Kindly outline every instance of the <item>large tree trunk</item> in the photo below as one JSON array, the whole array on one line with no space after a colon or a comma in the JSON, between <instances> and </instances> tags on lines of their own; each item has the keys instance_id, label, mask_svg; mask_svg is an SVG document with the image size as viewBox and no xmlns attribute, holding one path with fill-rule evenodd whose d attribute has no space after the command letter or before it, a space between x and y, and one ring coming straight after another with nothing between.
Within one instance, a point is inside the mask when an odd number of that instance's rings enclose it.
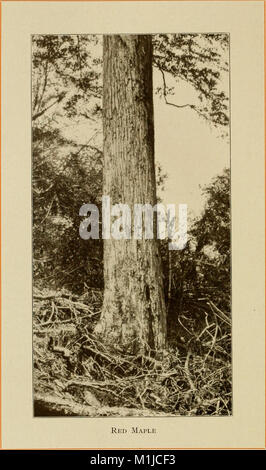
<instances>
[{"instance_id":1,"label":"large tree trunk","mask_svg":"<svg viewBox=\"0 0 266 470\"><path fill-rule=\"evenodd\" d=\"M112 204L122 203L128 205L133 215L133 205L148 203L154 206L156 202L156 189L154 155L154 135L152 73L152 43L151 36L143 35L104 35L103 52L103 122L104 144L104 175L103 194L109 196ZM95 330L102 335L106 343L120 348L130 353L144 353L161 350L165 347L166 335L166 312L163 289L161 262L157 238L149 240L142 239L104 240L104 279L105 285L103 311L100 321Z\"/></svg>"}]
</instances>

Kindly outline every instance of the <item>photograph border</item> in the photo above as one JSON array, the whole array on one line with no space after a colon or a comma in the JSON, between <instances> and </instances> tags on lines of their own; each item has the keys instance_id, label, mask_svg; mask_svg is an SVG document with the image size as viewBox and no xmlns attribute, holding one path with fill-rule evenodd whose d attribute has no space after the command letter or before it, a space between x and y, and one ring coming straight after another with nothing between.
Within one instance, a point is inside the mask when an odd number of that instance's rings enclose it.
<instances>
[{"instance_id":1,"label":"photograph border","mask_svg":"<svg viewBox=\"0 0 266 470\"><path fill-rule=\"evenodd\" d=\"M0 415L3 406L2 399L2 327L1 329L2 321L2 310L0 310ZM264 6L264 88L266 85L266 32L265 28L266 18L266 0L257 0L257 2L263 2ZM21 0L27 2L51 2L55 1L60 2L74 2L78 1L87 2L107 2L112 0ZM250 449L246 447L236 448L228 447L230 448L195 448L191 447L181 448L176 447L171 450L200 449L217 450ZM14 0L2 0L0 3L0 20L1 24L0 47L0 61L2 65L2 18L1 11L2 3L16 1ZM264 143L266 147L266 95L264 98ZM264 418L265 426L265 443L263 448L249 448L253 450L258 449L262 450L266 448L266 411ZM250 0L214 0L219 2L221 1L226 2L245 2ZM126 450L126 448L117 448L114 447L98 449L96 450ZM231 118L230 121L230 165L231 163L231 141L232 137L231 132ZM2 450L2 426L0 423L0 447ZM115 0L119 2L136 2L142 0ZM152 448L140 448L145 449L167 450L170 449L166 447L158 448ZM2 69L1 67L0 90L2 92ZM147 2L151 1L164 2L169 0L143 0ZM196 0L171 0L176 2L178 1L182 2L184 1L188 2ZM0 129L0 144L2 150L2 135ZM1 111L0 118L0 124L2 124L3 117ZM131 450L138 450L138 448L127 448ZM230 117L231 115L231 98L230 100ZM60 449L64 450L71 449L66 447ZM229 78L230 82L231 69L230 67ZM1 151L0 156L2 161L3 156ZM95 449L93 448L87 447L82 449ZM265 411L266 409L266 395L265 397ZM265 348L265 360L266 358L266 346ZM2 282L1 284L1 295L2 293ZM264 312L265 318L266 321L266 312ZM230 172L230 182L231 180L231 170ZM231 303L232 301L232 291L231 293ZM2 93L0 98L0 104L1 102ZM78 450L78 448L74 448L73 450ZM1 254L2 252L2 244L1 246ZM230 53L230 46L229 48L229 55ZM230 89L230 96L231 94L231 87ZM265 162L266 160L266 153L265 155ZM265 247L266 245L266 238L265 240ZM231 269L232 267L232 260L231 262ZM232 289L232 282L231 284L231 291ZM215 1L213 0L206 0L209 1ZM0 274L1 277L2 272ZM266 218L266 211L265 216ZM232 218L231 223L232 225ZM232 249L232 242L231 247ZM266 294L265 299L266 301Z\"/></svg>"}]
</instances>

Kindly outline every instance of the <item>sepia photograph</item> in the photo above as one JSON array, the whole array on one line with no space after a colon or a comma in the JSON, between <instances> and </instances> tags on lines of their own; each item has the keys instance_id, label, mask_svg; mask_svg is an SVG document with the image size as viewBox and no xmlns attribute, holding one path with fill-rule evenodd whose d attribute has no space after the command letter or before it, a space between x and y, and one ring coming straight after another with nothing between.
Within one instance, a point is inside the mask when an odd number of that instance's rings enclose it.
<instances>
[{"instance_id":1,"label":"sepia photograph","mask_svg":"<svg viewBox=\"0 0 266 470\"><path fill-rule=\"evenodd\" d=\"M219 417L232 415L231 234L230 75L230 34L226 32L192 33L120 34L36 34L31 36L31 95L32 273L33 392L34 417Z\"/></svg>"}]
</instances>

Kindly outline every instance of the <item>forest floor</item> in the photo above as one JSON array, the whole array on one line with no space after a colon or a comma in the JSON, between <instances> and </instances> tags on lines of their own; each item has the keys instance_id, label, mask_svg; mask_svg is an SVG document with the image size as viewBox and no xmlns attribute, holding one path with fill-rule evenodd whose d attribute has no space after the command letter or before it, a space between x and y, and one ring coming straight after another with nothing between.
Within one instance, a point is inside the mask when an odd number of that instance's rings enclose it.
<instances>
[{"instance_id":1,"label":"forest floor","mask_svg":"<svg viewBox=\"0 0 266 470\"><path fill-rule=\"evenodd\" d=\"M92 331L100 315L102 302L102 291L98 289L91 289L80 298L65 291L35 290L33 294L33 348L34 368L33 372L34 394L34 416L138 416L181 415L185 416L208 415L231 415L231 330L230 319L211 302L199 306L197 318L202 315L196 326L194 318L187 313L181 316L178 323L183 332L178 332L181 342L170 341L168 349L160 360L147 355L130 356L114 350L110 352Z\"/></svg>"}]
</instances>

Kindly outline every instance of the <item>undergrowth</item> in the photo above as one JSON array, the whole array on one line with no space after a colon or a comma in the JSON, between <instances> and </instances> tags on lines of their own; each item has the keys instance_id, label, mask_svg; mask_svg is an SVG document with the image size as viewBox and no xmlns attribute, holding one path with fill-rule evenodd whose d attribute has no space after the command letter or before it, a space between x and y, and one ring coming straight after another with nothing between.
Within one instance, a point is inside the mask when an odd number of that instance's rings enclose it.
<instances>
[{"instance_id":1,"label":"undergrowth","mask_svg":"<svg viewBox=\"0 0 266 470\"><path fill-rule=\"evenodd\" d=\"M159 359L149 355L130 356L114 349L107 348L93 333L93 329L100 316L103 292L99 289L90 289L86 294L79 298L67 292L34 291L34 307L33 330L35 415L85 415L89 416L124 415L154 416L158 414L194 416L199 415L231 415L231 322L229 316L221 311L207 298L194 303L193 311L185 311L176 318L176 327L169 337L169 345Z\"/></svg>"}]
</instances>

